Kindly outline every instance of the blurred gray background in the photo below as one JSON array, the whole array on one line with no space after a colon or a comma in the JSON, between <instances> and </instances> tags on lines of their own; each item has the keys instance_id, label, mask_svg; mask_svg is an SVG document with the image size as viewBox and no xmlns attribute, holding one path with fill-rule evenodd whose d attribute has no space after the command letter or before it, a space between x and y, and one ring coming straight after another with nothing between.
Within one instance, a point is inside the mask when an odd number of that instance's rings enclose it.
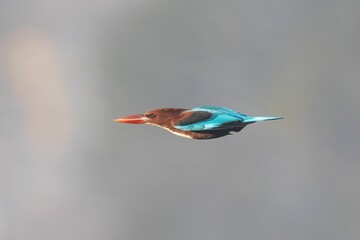
<instances>
[{"instance_id":1,"label":"blurred gray background","mask_svg":"<svg viewBox=\"0 0 360 240\"><path fill-rule=\"evenodd\" d=\"M240 1L92 0L51 1L41 0L0 1L0 105L1 109L0 142L0 239L9 240L17 239L86 240L104 239L147 240L305 239L310 240L360 239L360 127L360 1ZM201 105L215 105L228 107L252 115L278 115L286 118L282 121L259 123L248 127L238 134L215 140L199 141L181 138L155 127L126 125L112 122L114 118L144 112L157 107L180 107L189 108Z\"/></svg>"}]
</instances>

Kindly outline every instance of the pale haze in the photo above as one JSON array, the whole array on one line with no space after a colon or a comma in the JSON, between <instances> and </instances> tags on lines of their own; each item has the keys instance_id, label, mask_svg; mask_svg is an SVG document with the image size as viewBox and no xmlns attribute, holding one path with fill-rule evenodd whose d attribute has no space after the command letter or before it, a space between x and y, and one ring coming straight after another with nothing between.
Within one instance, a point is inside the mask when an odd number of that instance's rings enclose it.
<instances>
[{"instance_id":1,"label":"pale haze","mask_svg":"<svg viewBox=\"0 0 360 240\"><path fill-rule=\"evenodd\" d=\"M360 91L360 1L242 1L90 0L56 1L34 0L1 1L0 7L0 190L0 239L9 240L119 240L283 240L360 240ZM224 106L253 116L282 116L283 120L253 124L234 135L207 141L192 140L176 136L162 129L144 125L129 125L112 122L116 118L145 112L154 108L171 107L191 108L205 105Z\"/></svg>"}]
</instances>

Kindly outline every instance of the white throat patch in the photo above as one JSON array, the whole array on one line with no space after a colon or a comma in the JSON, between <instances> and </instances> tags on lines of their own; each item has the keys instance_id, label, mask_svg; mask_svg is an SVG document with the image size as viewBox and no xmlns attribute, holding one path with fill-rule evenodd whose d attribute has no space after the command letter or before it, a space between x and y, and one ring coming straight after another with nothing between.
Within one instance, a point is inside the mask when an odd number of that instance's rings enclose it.
<instances>
[{"instance_id":1,"label":"white throat patch","mask_svg":"<svg viewBox=\"0 0 360 240\"><path fill-rule=\"evenodd\" d=\"M147 124L158 127L162 128L178 136L192 139L192 137L188 135L178 132L172 130L166 127L151 123L145 123Z\"/></svg>"}]
</instances>

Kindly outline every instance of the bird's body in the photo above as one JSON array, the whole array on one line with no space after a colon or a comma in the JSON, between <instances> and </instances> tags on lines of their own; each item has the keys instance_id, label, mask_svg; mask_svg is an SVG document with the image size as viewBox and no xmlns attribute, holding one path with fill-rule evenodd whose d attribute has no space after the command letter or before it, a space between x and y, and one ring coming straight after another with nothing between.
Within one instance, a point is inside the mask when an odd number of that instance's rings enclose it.
<instances>
[{"instance_id":1,"label":"bird's body","mask_svg":"<svg viewBox=\"0 0 360 240\"><path fill-rule=\"evenodd\" d=\"M238 132L243 129L246 125L256 122L261 121L283 119L280 117L254 117L243 114L228 108L209 106L203 106L201 107L196 107L191 109L173 108L161 108L152 110L144 114L133 115L117 119L115 121L134 124L147 124L157 126L165 129L179 136L195 139L210 139L222 137L231 134L230 132Z\"/></svg>"}]
</instances>

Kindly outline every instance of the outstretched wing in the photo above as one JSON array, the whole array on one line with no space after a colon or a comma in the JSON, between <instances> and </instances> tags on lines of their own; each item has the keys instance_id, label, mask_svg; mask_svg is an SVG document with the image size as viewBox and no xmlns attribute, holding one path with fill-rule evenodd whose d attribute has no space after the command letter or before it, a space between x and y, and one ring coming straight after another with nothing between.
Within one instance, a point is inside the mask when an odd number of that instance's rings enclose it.
<instances>
[{"instance_id":1,"label":"outstretched wing","mask_svg":"<svg viewBox=\"0 0 360 240\"><path fill-rule=\"evenodd\" d=\"M180 130L187 131L206 131L227 129L240 128L244 127L246 124L242 122L246 115L227 108L208 106L203 107L197 107L188 111L193 113L192 114L178 122L174 127Z\"/></svg>"}]
</instances>

